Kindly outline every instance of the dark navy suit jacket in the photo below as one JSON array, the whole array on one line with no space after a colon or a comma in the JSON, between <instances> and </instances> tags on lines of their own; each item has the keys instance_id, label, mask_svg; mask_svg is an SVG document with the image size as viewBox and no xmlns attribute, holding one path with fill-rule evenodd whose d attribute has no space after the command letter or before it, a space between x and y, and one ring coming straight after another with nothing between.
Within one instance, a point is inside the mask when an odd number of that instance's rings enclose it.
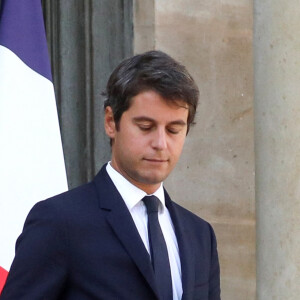
<instances>
[{"instance_id":1,"label":"dark navy suit jacket","mask_svg":"<svg viewBox=\"0 0 300 300\"><path fill-rule=\"evenodd\" d=\"M158 299L154 276L149 255L140 237L133 220L124 202L107 173L105 165L92 182L72 190L36 204L27 217L23 231L17 241L16 248L16 254L6 284L0 297L1 300L41 300L62 299L83 300L88 299L119 300L153 300ZM166 203L173 222L178 243L182 269L183 300L220 300L219 265L215 237L212 227L205 221L173 202L166 193Z\"/></svg>"}]
</instances>

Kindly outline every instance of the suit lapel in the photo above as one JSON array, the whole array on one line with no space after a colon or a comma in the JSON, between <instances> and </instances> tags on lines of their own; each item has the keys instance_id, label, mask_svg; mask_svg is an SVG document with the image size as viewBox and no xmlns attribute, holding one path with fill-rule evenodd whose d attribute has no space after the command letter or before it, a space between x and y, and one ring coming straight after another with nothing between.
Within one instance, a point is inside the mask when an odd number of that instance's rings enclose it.
<instances>
[{"instance_id":1,"label":"suit lapel","mask_svg":"<svg viewBox=\"0 0 300 300\"><path fill-rule=\"evenodd\" d=\"M195 277L194 260L194 256L192 247L190 247L191 244L189 240L189 234L188 229L185 225L185 221L182 217L179 207L173 202L171 200L169 196L165 190L165 197L166 205L170 213L175 230L176 235L179 249L179 253L181 262L182 278L183 293L182 300L188 300L192 299L192 294L194 287Z\"/></svg>"},{"instance_id":2,"label":"suit lapel","mask_svg":"<svg viewBox=\"0 0 300 300\"><path fill-rule=\"evenodd\" d=\"M96 175L95 181L97 188L100 201L99 202L100 208L106 213L106 218L116 235L123 245L150 286L158 297L158 292L156 287L153 269L151 263L150 257L144 245L126 205L111 180L106 171L106 165L102 167L102 168L97 176Z\"/></svg>"}]
</instances>

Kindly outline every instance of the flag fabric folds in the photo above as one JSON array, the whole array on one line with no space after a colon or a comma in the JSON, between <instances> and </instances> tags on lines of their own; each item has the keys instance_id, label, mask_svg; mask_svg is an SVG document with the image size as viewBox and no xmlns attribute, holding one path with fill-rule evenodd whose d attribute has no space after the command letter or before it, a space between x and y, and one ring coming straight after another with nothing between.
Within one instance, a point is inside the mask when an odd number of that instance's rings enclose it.
<instances>
[{"instance_id":1,"label":"flag fabric folds","mask_svg":"<svg viewBox=\"0 0 300 300\"><path fill-rule=\"evenodd\" d=\"M21 232L26 216L33 205L38 201L67 190L67 182L58 119L50 66L41 4L41 0L2 0L0 15L0 186L0 293L14 256L15 241Z\"/></svg>"}]
</instances>

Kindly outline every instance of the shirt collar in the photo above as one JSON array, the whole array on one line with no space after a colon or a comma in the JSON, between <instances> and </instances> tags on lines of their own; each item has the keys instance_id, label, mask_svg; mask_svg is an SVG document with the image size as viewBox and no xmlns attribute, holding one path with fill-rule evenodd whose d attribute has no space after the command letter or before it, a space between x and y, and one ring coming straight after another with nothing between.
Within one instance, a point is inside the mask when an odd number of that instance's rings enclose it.
<instances>
[{"instance_id":1,"label":"shirt collar","mask_svg":"<svg viewBox=\"0 0 300 300\"><path fill-rule=\"evenodd\" d=\"M109 161L106 167L107 172L114 184L124 201L126 205L130 211L139 203L141 199L147 195L145 192L134 185L130 182L118 172L111 166L110 162ZM161 183L160 187L151 195L154 195L160 200L161 206L164 210L165 204L165 199L163 187L163 183Z\"/></svg>"}]
</instances>

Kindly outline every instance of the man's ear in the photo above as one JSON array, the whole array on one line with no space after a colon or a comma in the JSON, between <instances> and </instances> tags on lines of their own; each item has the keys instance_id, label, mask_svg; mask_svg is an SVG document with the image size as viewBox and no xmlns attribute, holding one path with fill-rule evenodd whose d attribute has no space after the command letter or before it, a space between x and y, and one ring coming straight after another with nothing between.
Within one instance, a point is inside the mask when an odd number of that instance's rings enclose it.
<instances>
[{"instance_id":1,"label":"man's ear","mask_svg":"<svg viewBox=\"0 0 300 300\"><path fill-rule=\"evenodd\" d=\"M114 139L115 136L116 126L114 119L112 108L109 106L108 105L105 109L104 123L106 134L112 139Z\"/></svg>"}]
</instances>

